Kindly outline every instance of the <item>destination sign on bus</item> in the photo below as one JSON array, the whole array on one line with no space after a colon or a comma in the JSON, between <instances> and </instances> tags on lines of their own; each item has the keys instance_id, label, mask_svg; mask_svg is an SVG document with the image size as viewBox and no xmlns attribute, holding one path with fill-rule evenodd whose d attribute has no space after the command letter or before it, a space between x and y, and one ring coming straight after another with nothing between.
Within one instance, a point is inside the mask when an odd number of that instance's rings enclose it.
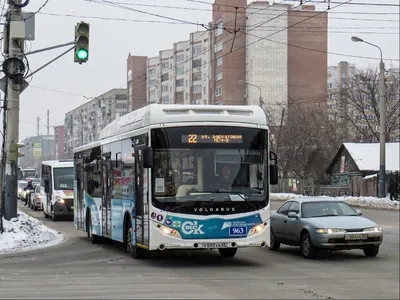
<instances>
[{"instance_id":1,"label":"destination sign on bus","mask_svg":"<svg viewBox=\"0 0 400 300\"><path fill-rule=\"evenodd\" d=\"M227 134L189 134L185 135L182 135L182 140L181 138L182 143L194 144L199 143L212 143L233 144L239 144L243 143L243 136L241 135Z\"/></svg>"}]
</instances>

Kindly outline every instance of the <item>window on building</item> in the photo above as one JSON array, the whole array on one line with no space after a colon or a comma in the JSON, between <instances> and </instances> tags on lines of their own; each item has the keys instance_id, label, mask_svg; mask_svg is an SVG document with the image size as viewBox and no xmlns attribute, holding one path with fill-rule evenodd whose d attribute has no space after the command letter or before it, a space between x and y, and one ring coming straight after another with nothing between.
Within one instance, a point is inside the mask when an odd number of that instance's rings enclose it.
<instances>
[{"instance_id":1,"label":"window on building","mask_svg":"<svg viewBox=\"0 0 400 300\"><path fill-rule=\"evenodd\" d=\"M202 50L202 45L200 44L201 45L197 45L193 46L193 56L196 56L201 54Z\"/></svg>"},{"instance_id":2,"label":"window on building","mask_svg":"<svg viewBox=\"0 0 400 300\"><path fill-rule=\"evenodd\" d=\"M222 95L223 91L223 87L221 86L220 86L216 88L215 92L215 96L217 97Z\"/></svg>"},{"instance_id":3,"label":"window on building","mask_svg":"<svg viewBox=\"0 0 400 300\"><path fill-rule=\"evenodd\" d=\"M176 102L182 101L184 97L184 92L182 91L180 92L176 92L175 94Z\"/></svg>"},{"instance_id":4,"label":"window on building","mask_svg":"<svg viewBox=\"0 0 400 300\"><path fill-rule=\"evenodd\" d=\"M130 86L128 92L128 98L130 99L132 95L132 86Z\"/></svg>"},{"instance_id":5,"label":"window on building","mask_svg":"<svg viewBox=\"0 0 400 300\"><path fill-rule=\"evenodd\" d=\"M197 85L193 86L193 93L196 94L202 93L202 85Z\"/></svg>"},{"instance_id":6,"label":"window on building","mask_svg":"<svg viewBox=\"0 0 400 300\"><path fill-rule=\"evenodd\" d=\"M206 94L206 86L204 86L203 89L203 94Z\"/></svg>"},{"instance_id":7,"label":"window on building","mask_svg":"<svg viewBox=\"0 0 400 300\"><path fill-rule=\"evenodd\" d=\"M184 80L182 79L178 79L180 80L176 80L176 87L182 87L184 84Z\"/></svg>"},{"instance_id":8,"label":"window on building","mask_svg":"<svg viewBox=\"0 0 400 300\"><path fill-rule=\"evenodd\" d=\"M196 59L198 60L193 60L193 62L192 67L195 68L201 68L202 64L202 60L200 59Z\"/></svg>"},{"instance_id":9,"label":"window on building","mask_svg":"<svg viewBox=\"0 0 400 300\"><path fill-rule=\"evenodd\" d=\"M164 73L161 77L161 82L168 81L169 79L169 75L167 72L165 75Z\"/></svg>"},{"instance_id":10,"label":"window on building","mask_svg":"<svg viewBox=\"0 0 400 300\"><path fill-rule=\"evenodd\" d=\"M128 73L128 82L132 80L132 70L129 70Z\"/></svg>"},{"instance_id":11,"label":"window on building","mask_svg":"<svg viewBox=\"0 0 400 300\"><path fill-rule=\"evenodd\" d=\"M153 76L156 75L156 70L157 69L153 68L151 69L150 69L148 73L149 73L149 76Z\"/></svg>"},{"instance_id":12,"label":"window on building","mask_svg":"<svg viewBox=\"0 0 400 300\"><path fill-rule=\"evenodd\" d=\"M223 34L224 30L224 27L223 22L224 21L220 20L218 21L217 22L217 27L215 35L218 36L222 34Z\"/></svg>"},{"instance_id":13,"label":"window on building","mask_svg":"<svg viewBox=\"0 0 400 300\"><path fill-rule=\"evenodd\" d=\"M178 56L177 54L176 61L179 62L183 62L184 60L184 54L179 54Z\"/></svg>"},{"instance_id":14,"label":"window on building","mask_svg":"<svg viewBox=\"0 0 400 300\"><path fill-rule=\"evenodd\" d=\"M150 90L149 93L149 97L154 97L156 94L156 90Z\"/></svg>"},{"instance_id":15,"label":"window on building","mask_svg":"<svg viewBox=\"0 0 400 300\"><path fill-rule=\"evenodd\" d=\"M223 43L219 43L215 45L215 52L219 52L219 51L223 50Z\"/></svg>"},{"instance_id":16,"label":"window on building","mask_svg":"<svg viewBox=\"0 0 400 300\"><path fill-rule=\"evenodd\" d=\"M176 73L177 76L184 74L184 66L181 66L177 68Z\"/></svg>"},{"instance_id":17,"label":"window on building","mask_svg":"<svg viewBox=\"0 0 400 300\"><path fill-rule=\"evenodd\" d=\"M162 85L162 92L168 92L168 85L164 85L163 87Z\"/></svg>"},{"instance_id":18,"label":"window on building","mask_svg":"<svg viewBox=\"0 0 400 300\"><path fill-rule=\"evenodd\" d=\"M217 74L216 72L216 81L222 80L223 78L223 73L222 72L218 72Z\"/></svg>"},{"instance_id":19,"label":"window on building","mask_svg":"<svg viewBox=\"0 0 400 300\"><path fill-rule=\"evenodd\" d=\"M162 62L161 65L162 70L168 69L169 63L167 62Z\"/></svg>"},{"instance_id":20,"label":"window on building","mask_svg":"<svg viewBox=\"0 0 400 300\"><path fill-rule=\"evenodd\" d=\"M201 81L201 73L199 72L194 74L193 75L193 81Z\"/></svg>"},{"instance_id":21,"label":"window on building","mask_svg":"<svg viewBox=\"0 0 400 300\"><path fill-rule=\"evenodd\" d=\"M155 79L151 79L150 81L149 79L149 87L151 88L156 86L156 80Z\"/></svg>"},{"instance_id":22,"label":"window on building","mask_svg":"<svg viewBox=\"0 0 400 300\"><path fill-rule=\"evenodd\" d=\"M221 66L223 63L223 57L221 56L217 58L216 63L217 61L217 66Z\"/></svg>"},{"instance_id":23,"label":"window on building","mask_svg":"<svg viewBox=\"0 0 400 300\"><path fill-rule=\"evenodd\" d=\"M185 99L188 100L188 96L189 96L187 91L185 94Z\"/></svg>"}]
</instances>

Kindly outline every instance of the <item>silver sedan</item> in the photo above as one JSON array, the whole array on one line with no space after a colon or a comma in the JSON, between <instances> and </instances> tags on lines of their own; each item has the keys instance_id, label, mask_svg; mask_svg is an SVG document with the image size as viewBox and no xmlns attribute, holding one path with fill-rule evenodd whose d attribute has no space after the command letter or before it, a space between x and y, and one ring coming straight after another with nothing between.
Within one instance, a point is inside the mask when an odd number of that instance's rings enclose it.
<instances>
[{"instance_id":1,"label":"silver sedan","mask_svg":"<svg viewBox=\"0 0 400 300\"><path fill-rule=\"evenodd\" d=\"M354 210L344 202L334 198L322 197L305 197L287 201L276 211L271 212L271 233L270 250L279 250L280 244L284 244L294 246L300 246L302 255L307 258L313 258L318 249L335 250L341 250L362 249L367 257L374 257L378 254L383 238L382 229L374 222L362 216L361 210Z\"/></svg>"}]
</instances>

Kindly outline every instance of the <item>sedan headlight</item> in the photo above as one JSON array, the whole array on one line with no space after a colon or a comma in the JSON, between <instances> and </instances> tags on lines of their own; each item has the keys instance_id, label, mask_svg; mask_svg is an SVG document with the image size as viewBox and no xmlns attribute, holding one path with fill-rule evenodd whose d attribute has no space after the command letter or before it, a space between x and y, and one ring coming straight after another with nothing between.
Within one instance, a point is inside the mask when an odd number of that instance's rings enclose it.
<instances>
[{"instance_id":1,"label":"sedan headlight","mask_svg":"<svg viewBox=\"0 0 400 300\"><path fill-rule=\"evenodd\" d=\"M66 201L62 198L58 196L56 198L56 202L62 204L66 203L64 202Z\"/></svg>"},{"instance_id":2,"label":"sedan headlight","mask_svg":"<svg viewBox=\"0 0 400 300\"><path fill-rule=\"evenodd\" d=\"M162 224L157 224L157 228L165 235L167 235L175 237L181 238L181 236L179 232L175 229L170 228L166 226L160 225Z\"/></svg>"},{"instance_id":3,"label":"sedan headlight","mask_svg":"<svg viewBox=\"0 0 400 300\"><path fill-rule=\"evenodd\" d=\"M377 226L375 227L369 227L364 229L363 231L366 232L380 232L382 231L381 227Z\"/></svg>"},{"instance_id":4,"label":"sedan headlight","mask_svg":"<svg viewBox=\"0 0 400 300\"><path fill-rule=\"evenodd\" d=\"M325 234L340 233L344 233L347 231L343 229L331 228L328 229L322 228L319 229L316 229L316 232L320 234Z\"/></svg>"}]
</instances>

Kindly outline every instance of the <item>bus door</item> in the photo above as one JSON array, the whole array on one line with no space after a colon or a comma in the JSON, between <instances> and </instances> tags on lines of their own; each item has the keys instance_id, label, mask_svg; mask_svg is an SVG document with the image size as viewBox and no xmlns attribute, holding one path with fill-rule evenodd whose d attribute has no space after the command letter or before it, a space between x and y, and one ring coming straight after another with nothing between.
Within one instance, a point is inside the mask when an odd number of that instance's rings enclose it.
<instances>
[{"instance_id":1,"label":"bus door","mask_svg":"<svg viewBox=\"0 0 400 300\"><path fill-rule=\"evenodd\" d=\"M46 202L46 213L50 215L51 215L52 211L51 207L52 203L53 189L53 174L52 169L50 166L46 166L47 168L47 173L45 178L45 182Z\"/></svg>"},{"instance_id":2,"label":"bus door","mask_svg":"<svg viewBox=\"0 0 400 300\"><path fill-rule=\"evenodd\" d=\"M111 237L111 200L112 180L112 176L111 171L112 173L111 162L111 153L107 153L103 155L102 162L102 175L103 181L102 179L103 184L102 185L103 193L101 209L102 211L102 233L106 236Z\"/></svg>"},{"instance_id":3,"label":"bus door","mask_svg":"<svg viewBox=\"0 0 400 300\"><path fill-rule=\"evenodd\" d=\"M84 230L84 226L85 222L84 217L85 208L84 193L84 172L83 159L79 159L81 160L76 161L76 165L75 169L76 175L76 196L75 194L76 202L76 208L74 207L77 213L76 218L77 225L77 229L79 229Z\"/></svg>"},{"instance_id":4,"label":"bus door","mask_svg":"<svg viewBox=\"0 0 400 300\"><path fill-rule=\"evenodd\" d=\"M136 223L135 221L136 243L140 246L145 246L146 249L149 244L149 228L148 205L148 170L143 167L143 146L139 146L134 148L135 162L135 180L136 184L135 195L135 203Z\"/></svg>"}]
</instances>

